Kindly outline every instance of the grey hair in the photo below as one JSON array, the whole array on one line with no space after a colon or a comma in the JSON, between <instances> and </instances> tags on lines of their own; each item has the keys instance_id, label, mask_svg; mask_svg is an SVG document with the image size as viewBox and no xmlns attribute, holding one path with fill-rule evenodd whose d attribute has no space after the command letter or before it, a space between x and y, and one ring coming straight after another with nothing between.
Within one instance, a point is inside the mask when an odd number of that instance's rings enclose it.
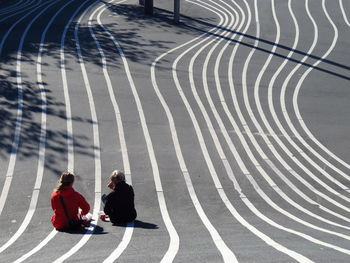
<instances>
[{"instance_id":1,"label":"grey hair","mask_svg":"<svg viewBox=\"0 0 350 263\"><path fill-rule=\"evenodd\" d=\"M113 183L117 183L122 181L126 181L124 172L119 170L114 170L111 174L110 179Z\"/></svg>"}]
</instances>

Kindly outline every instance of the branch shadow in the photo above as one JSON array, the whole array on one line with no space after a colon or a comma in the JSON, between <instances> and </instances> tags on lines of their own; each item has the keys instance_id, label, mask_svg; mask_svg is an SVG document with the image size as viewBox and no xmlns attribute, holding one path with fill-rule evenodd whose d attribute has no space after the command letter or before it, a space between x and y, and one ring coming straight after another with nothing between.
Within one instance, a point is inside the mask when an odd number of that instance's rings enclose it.
<instances>
[{"instance_id":1,"label":"branch shadow","mask_svg":"<svg viewBox=\"0 0 350 263\"><path fill-rule=\"evenodd\" d=\"M37 83L31 82L26 80L21 83L23 94L22 114L21 119L21 132L19 141L18 150L13 147L14 133L18 120L18 112L19 102L18 100L19 92L16 81L12 80L13 76L16 75L16 71L1 69L2 73L0 76L0 102L1 106L0 111L0 158L5 159L12 153L17 153L18 160L23 160L32 156L38 156L39 143L41 132L41 122L39 117L43 111L43 107L44 103L41 98L42 91L37 88ZM45 168L52 170L56 175L61 172L59 168L67 155L67 133L65 129L53 129L47 128L46 133L45 148L51 151L46 151L45 158ZM46 103L46 112L47 116L52 116L67 120L63 103L50 95L51 91L45 87ZM89 146L85 142L87 138L77 133L74 136L73 143L76 150L86 155L91 155L88 150ZM74 116L73 121L78 122L84 122L89 121ZM47 83L42 84L47 87Z\"/></svg>"},{"instance_id":2,"label":"branch shadow","mask_svg":"<svg viewBox=\"0 0 350 263\"><path fill-rule=\"evenodd\" d=\"M318 57L301 50L294 50L287 46L282 45L223 27L218 28L245 37L240 41L206 32L206 29L216 27L214 18L203 20L186 16L181 16L182 22L174 24L172 12L159 8L155 8L153 16L145 15L143 7L139 5L129 4L109 4L104 0L99 3L105 3L110 16L121 16L126 23L126 27L121 27L118 19L106 19L103 26L111 32L122 48L129 61L147 66L161 53L167 51L176 41L171 39L160 40L145 36L142 32L146 26L165 31L169 30L176 35L189 34L197 36L204 33L235 43L300 64L349 81L350 77L335 71L312 65L263 48L252 45L246 40L254 40L315 59L344 70L350 70L349 66ZM17 119L18 95L16 64L19 41L28 23L32 17L24 20L17 26L13 30L6 41L0 59L0 159L6 159L11 153ZM40 116L42 112L41 92L38 87L38 83L27 76L25 70L21 72L22 78L23 96L23 113L18 158L23 160L38 155L38 148L41 130ZM107 60L108 66L116 70L123 70L123 64L114 44L101 26L94 22L91 28L84 24L79 27L79 42L82 47L84 62L89 63L98 68L102 67L100 55L95 42L91 35L91 29L103 48ZM61 67L60 59L61 37L70 18L81 4L81 0L75 0L63 10L64 15L59 15L46 35L44 51L46 57L50 57L51 65L47 62L42 63L43 68L48 67L59 75ZM45 168L49 169L58 175L61 171L61 163L66 162L67 150L67 135L66 128L53 130L48 125L46 133L46 141ZM65 1L61 0L51 7L47 14L41 17L34 24L26 37L22 52L22 63L34 68L37 62L36 58L40 44L41 35L45 26L55 12L59 10ZM77 69L73 62L78 63L77 48L74 33L74 28L77 19L94 0L87 0L68 30L65 40L66 70L74 73ZM58 87L43 75L45 92L47 99L47 116L63 120L67 120L64 102L55 98L52 91ZM83 135L75 132L73 140L75 152L85 156L93 156L94 144ZM0 40L5 35L14 22L20 19L23 13L1 23L0 34ZM92 123L91 118L83 118L76 113L72 118L73 123ZM167 65L167 60L162 60L163 65Z\"/></svg>"},{"instance_id":3,"label":"branch shadow","mask_svg":"<svg viewBox=\"0 0 350 263\"><path fill-rule=\"evenodd\" d=\"M23 104L19 148L15 150L20 161L38 155L39 143L41 132L40 116L43 111L43 103L37 81L33 80L36 76L30 76L25 69L30 66L34 72L37 61L37 55L39 50L41 35L46 25L51 18L61 7L66 2L62 0L50 8L47 13L36 21L28 32L21 53L21 64L26 66L21 72L23 96ZM16 78L18 74L16 68L19 43L23 33L33 16L30 16L14 27L5 42L0 54L0 158L6 160L13 150L14 131L16 126L18 115L18 104L19 92ZM142 64L155 57L157 51L151 52L146 48L166 49L172 41L160 41L153 39L149 39L141 34L142 27L146 24L164 29L174 27L169 14L165 13L162 17L154 17L144 16L143 6L135 5L119 4L121 5L108 5L108 11L112 15L122 16L131 25L124 29L118 29L118 23L113 19L103 25L110 31L121 46L129 61ZM92 30L103 48L107 60L108 66L117 70L123 70L121 59L113 42L100 25L95 22L90 29L86 24L80 25L78 35L84 61L102 69L101 58L95 42L91 35ZM75 0L63 10L64 15L58 17L53 23L51 28L47 31L43 54L50 58L51 63L45 62L40 63L43 69L50 67L50 70L57 71L60 80L61 64L60 60L61 36L65 29L66 25L75 11L81 4L81 0ZM67 135L66 126L58 130L47 126L46 137L45 167L55 174L60 174L63 163L67 162ZM65 67L67 72L74 72L78 70L72 62L78 63L77 49L74 32L77 18L81 15L94 0L87 0L72 24L68 28L64 44L65 60ZM52 95L53 88L57 91L56 85L49 80L43 72L43 82L46 98L46 113L48 118L58 118L62 120L67 120L64 100L60 101ZM89 141L87 137L74 131L73 145L75 152L92 158L94 149L93 142ZM14 23L22 18L23 12L2 22L0 32L1 40ZM92 123L91 119L83 118L76 113L72 118L73 123Z\"/></svg>"},{"instance_id":4,"label":"branch shadow","mask_svg":"<svg viewBox=\"0 0 350 263\"><path fill-rule=\"evenodd\" d=\"M284 50L291 51L296 54L302 55L307 57L333 66L337 68L344 69L350 72L350 66L346 65L308 53L302 50L294 49L288 46L277 43L251 35L247 34L227 28L228 27L218 26L209 22L183 15L182 16L183 21L178 24L179 27L187 28L191 31L196 31L202 34L204 33L208 35L223 39L233 43L236 43L266 53L279 57L304 66L310 68L338 77L343 79L350 80L350 77L331 70L326 69L319 66L314 66L309 63L303 62L300 60L292 58L277 52L270 52L272 51L258 46L255 46L247 41L245 40L249 39L270 45L271 47L274 46ZM210 32L208 32L204 29L194 25L194 23L201 25L206 27L215 28L240 36L244 36L243 40L241 41ZM164 16L161 14L169 14L164 18L169 19L169 15L173 13L160 8L154 8L157 10L158 16ZM190 20L193 23L189 23Z\"/></svg>"}]
</instances>

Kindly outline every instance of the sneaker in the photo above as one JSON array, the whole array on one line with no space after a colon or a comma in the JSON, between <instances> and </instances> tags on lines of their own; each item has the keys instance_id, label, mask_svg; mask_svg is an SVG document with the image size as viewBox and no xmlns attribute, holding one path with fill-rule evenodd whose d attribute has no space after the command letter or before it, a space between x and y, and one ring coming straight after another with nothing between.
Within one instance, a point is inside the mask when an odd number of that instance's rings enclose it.
<instances>
[{"instance_id":1,"label":"sneaker","mask_svg":"<svg viewBox=\"0 0 350 263\"><path fill-rule=\"evenodd\" d=\"M110 220L108 216L109 215L107 215L102 211L101 211L98 213L101 220L107 222L111 221Z\"/></svg>"}]
</instances>

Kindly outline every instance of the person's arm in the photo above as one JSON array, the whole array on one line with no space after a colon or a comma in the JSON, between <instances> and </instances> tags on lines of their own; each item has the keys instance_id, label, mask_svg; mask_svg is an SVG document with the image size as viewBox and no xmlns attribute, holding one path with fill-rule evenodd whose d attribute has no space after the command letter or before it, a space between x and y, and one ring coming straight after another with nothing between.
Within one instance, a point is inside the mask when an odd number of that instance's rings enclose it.
<instances>
[{"instance_id":1,"label":"person's arm","mask_svg":"<svg viewBox=\"0 0 350 263\"><path fill-rule=\"evenodd\" d=\"M112 206L111 194L110 194L106 196L106 200L104 208L104 212L107 216L108 215L112 214L113 209Z\"/></svg>"},{"instance_id":2,"label":"person's arm","mask_svg":"<svg viewBox=\"0 0 350 263\"><path fill-rule=\"evenodd\" d=\"M133 201L135 196L134 191L132 185L131 188L131 190Z\"/></svg>"},{"instance_id":3,"label":"person's arm","mask_svg":"<svg viewBox=\"0 0 350 263\"><path fill-rule=\"evenodd\" d=\"M79 197L78 196L79 200L79 207L82 209L81 214L82 215L86 215L90 210L90 206L87 202L85 198L79 193L77 193Z\"/></svg>"},{"instance_id":4,"label":"person's arm","mask_svg":"<svg viewBox=\"0 0 350 263\"><path fill-rule=\"evenodd\" d=\"M57 203L56 199L58 198L55 198L55 194L54 193L50 196L52 197L50 198L52 210L54 210L54 212L57 207Z\"/></svg>"}]
</instances>

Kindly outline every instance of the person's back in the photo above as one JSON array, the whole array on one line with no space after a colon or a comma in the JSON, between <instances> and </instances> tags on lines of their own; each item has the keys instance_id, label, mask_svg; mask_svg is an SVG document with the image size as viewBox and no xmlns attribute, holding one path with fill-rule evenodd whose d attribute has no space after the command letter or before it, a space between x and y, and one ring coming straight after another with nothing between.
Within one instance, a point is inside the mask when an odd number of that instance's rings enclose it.
<instances>
[{"instance_id":1,"label":"person's back","mask_svg":"<svg viewBox=\"0 0 350 263\"><path fill-rule=\"evenodd\" d=\"M59 230L65 230L69 225L69 220L80 220L79 211L79 207L81 210L81 215L85 215L89 212L90 208L84 197L73 189L72 185L74 181L74 175L70 173L63 173L61 176L60 181L58 186L51 195L51 204L54 214L51 219L51 221L54 227ZM65 203L63 207L62 201ZM69 215L67 217L66 211Z\"/></svg>"},{"instance_id":2,"label":"person's back","mask_svg":"<svg viewBox=\"0 0 350 263\"><path fill-rule=\"evenodd\" d=\"M105 200L105 204L104 211L109 217L111 222L117 224L123 224L135 220L137 215L134 204L134 192L132 186L127 184L125 181L125 177L123 173L118 171L112 172L111 181L108 186L114 190L109 194L107 196Z\"/></svg>"}]
</instances>

